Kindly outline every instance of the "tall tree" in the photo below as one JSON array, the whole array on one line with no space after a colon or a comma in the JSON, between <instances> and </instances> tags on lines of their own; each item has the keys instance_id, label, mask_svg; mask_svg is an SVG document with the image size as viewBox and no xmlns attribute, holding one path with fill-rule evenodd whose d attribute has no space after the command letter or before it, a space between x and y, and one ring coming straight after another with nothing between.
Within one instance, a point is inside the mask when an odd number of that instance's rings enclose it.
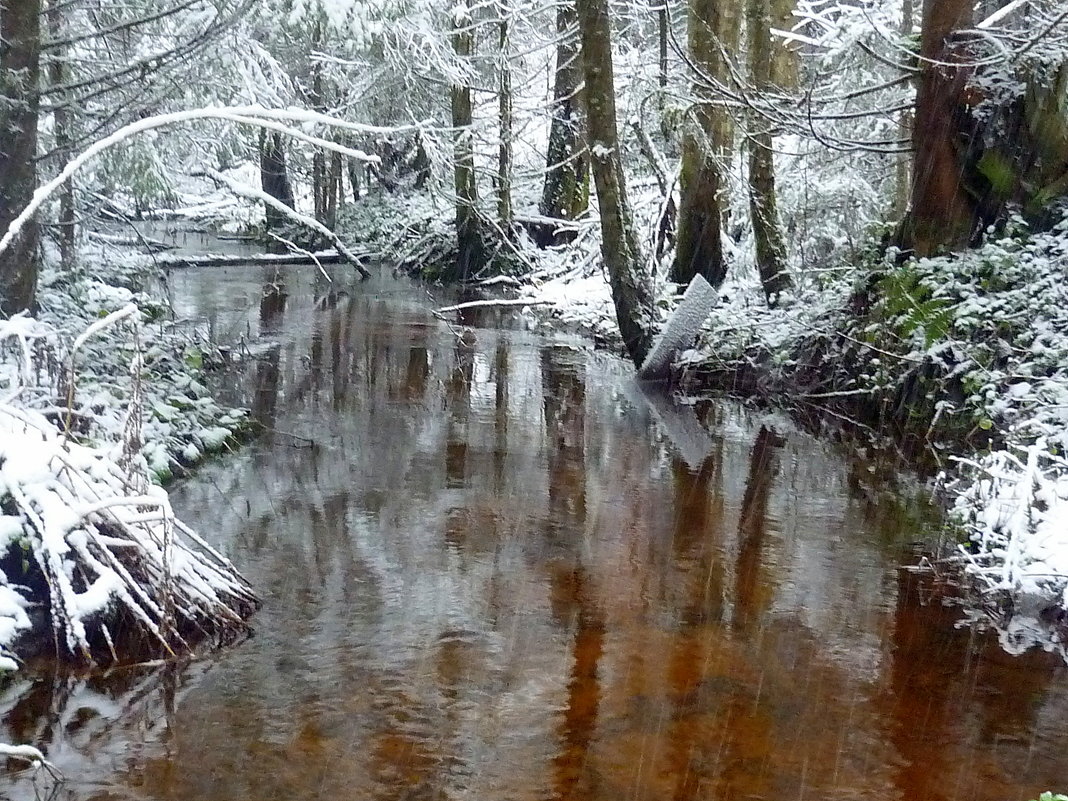
<instances>
[{"instance_id":1,"label":"tall tree","mask_svg":"<svg viewBox=\"0 0 1068 801\"><path fill-rule=\"evenodd\" d=\"M68 106L64 91L51 87L61 87L67 83L69 71L67 67L68 56L65 45L55 44L52 49L48 65L49 103L53 108L53 134L56 157L61 169L71 157L74 121L74 111ZM59 191L59 214L57 226L61 266L66 272L74 268L76 257L76 239L77 235L74 190L75 185L72 178ZM54 43L62 43L67 36L63 4L50 0L46 15L49 39Z\"/></svg>"},{"instance_id":2,"label":"tall tree","mask_svg":"<svg viewBox=\"0 0 1068 801\"><path fill-rule=\"evenodd\" d=\"M539 210L544 217L572 220L587 208L589 166L585 138L586 123L582 101L583 76L578 44L577 17L574 2L566 0L557 7L557 48L550 130L545 178Z\"/></svg>"},{"instance_id":3,"label":"tall tree","mask_svg":"<svg viewBox=\"0 0 1068 801\"><path fill-rule=\"evenodd\" d=\"M907 212L911 185L911 159L908 153L898 153L895 163L895 181L892 213L896 219L902 219ZM907 39L912 36L914 24L914 0L902 0L902 11L900 25L900 34ZM898 137L904 141L911 138L912 114L911 110L905 110L898 113Z\"/></svg>"},{"instance_id":4,"label":"tall tree","mask_svg":"<svg viewBox=\"0 0 1068 801\"><path fill-rule=\"evenodd\" d=\"M288 171L282 137L280 133L261 129L259 136L259 150L261 185L264 192L292 209L295 205L294 197ZM269 205L265 205L265 224L268 231L278 230L288 222L288 217Z\"/></svg>"},{"instance_id":5,"label":"tall tree","mask_svg":"<svg viewBox=\"0 0 1068 801\"><path fill-rule=\"evenodd\" d=\"M713 287L721 285L726 273L721 241L724 206L721 196L723 188L720 164L729 159L733 137L733 128L729 115L721 108L714 107L715 89L703 76L709 76L714 82L728 83L730 79L726 55L737 48L740 18L738 3L719 0L690 0L688 23L688 44L690 60L703 74L695 77L694 88L697 99L684 134L680 183L680 202L676 256L672 277L676 282L687 283L697 274L701 274Z\"/></svg>"},{"instance_id":6,"label":"tall tree","mask_svg":"<svg viewBox=\"0 0 1068 801\"><path fill-rule=\"evenodd\" d=\"M37 184L36 160L37 159L42 0L0 0L0 233L5 232L13 220L30 201ZM0 257L0 313L11 315L34 306L38 267L38 227L31 220L23 228L19 237Z\"/></svg>"},{"instance_id":7,"label":"tall tree","mask_svg":"<svg viewBox=\"0 0 1068 801\"><path fill-rule=\"evenodd\" d=\"M456 229L458 249L456 268L457 277L464 279L480 270L486 261L477 211L477 194L472 126L473 120L472 89L470 79L465 77L459 82L454 82L450 88L452 123L454 131L454 189L456 197ZM454 54L465 68L471 59L474 48L474 25L471 13L471 0L461 0L453 10L451 38Z\"/></svg>"},{"instance_id":8,"label":"tall tree","mask_svg":"<svg viewBox=\"0 0 1068 801\"><path fill-rule=\"evenodd\" d=\"M608 273L618 325L628 353L636 365L641 365L650 349L652 341L653 300L649 278L643 264L628 202L619 149L608 0L575 0L579 23L591 160L602 229L601 253Z\"/></svg>"},{"instance_id":9,"label":"tall tree","mask_svg":"<svg viewBox=\"0 0 1068 801\"><path fill-rule=\"evenodd\" d=\"M905 239L919 255L929 255L942 246L961 247L968 244L972 236L977 214L976 200L965 186L958 151L961 133L969 125L970 109L963 96L970 73L969 57L962 45L952 43L953 32L969 29L973 22L973 0L923 0L920 52L921 70L917 91L913 132L914 160L911 213L906 225Z\"/></svg>"},{"instance_id":10,"label":"tall tree","mask_svg":"<svg viewBox=\"0 0 1068 801\"><path fill-rule=\"evenodd\" d=\"M503 232L507 235L511 227L513 215L511 194L513 151L513 109L511 64L509 58L509 8L506 0L501 5L501 17L498 23L499 29L499 102L498 106L499 124L499 139L497 186L498 220Z\"/></svg>"},{"instance_id":11,"label":"tall tree","mask_svg":"<svg viewBox=\"0 0 1068 801\"><path fill-rule=\"evenodd\" d=\"M792 283L788 270L786 249L778 219L774 165L773 137L769 129L769 122L754 111L748 115L749 192L751 219L755 245L756 264L765 296L769 305L776 305L782 294L790 288ZM763 92L772 87L775 67L783 61L776 58L770 32L771 0L746 0L746 16L750 80L754 91Z\"/></svg>"}]
</instances>

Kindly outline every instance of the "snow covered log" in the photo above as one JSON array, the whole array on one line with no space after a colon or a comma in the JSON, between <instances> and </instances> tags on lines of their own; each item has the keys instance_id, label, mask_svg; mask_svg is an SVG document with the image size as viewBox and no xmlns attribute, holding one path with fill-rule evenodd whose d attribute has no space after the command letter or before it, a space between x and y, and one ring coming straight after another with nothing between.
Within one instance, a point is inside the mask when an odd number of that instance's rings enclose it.
<instances>
[{"instance_id":1,"label":"snow covered log","mask_svg":"<svg viewBox=\"0 0 1068 801\"><path fill-rule=\"evenodd\" d=\"M0 377L8 388L0 402L0 671L17 668L17 655L55 649L57 658L82 664L127 662L186 652L201 640L223 641L246 629L245 620L259 604L254 592L231 563L173 515L166 491L149 483L147 465L140 453L143 399L140 393L140 355L130 367L135 380L127 400L127 429L119 443L108 440L99 445L81 444L39 412L22 405L31 396L48 400L32 382L36 341L49 338L51 329L29 317L19 316L0 324L0 341L14 348L15 364L3 363ZM90 338L122 321L138 321L139 309L131 303L88 326L68 347L67 403L74 397L74 357Z\"/></svg>"},{"instance_id":2,"label":"snow covered log","mask_svg":"<svg viewBox=\"0 0 1068 801\"><path fill-rule=\"evenodd\" d=\"M55 644L60 658L88 664L104 661L114 663L185 652L201 639L221 640L245 629L244 620L259 604L248 583L225 558L173 515L165 491L122 469L104 450L81 445L60 434L41 414L0 404L0 649L0 669L16 667L12 655L27 638Z\"/></svg>"},{"instance_id":3,"label":"snow covered log","mask_svg":"<svg viewBox=\"0 0 1068 801\"><path fill-rule=\"evenodd\" d=\"M690 282L679 304L673 312L638 372L638 378L642 380L656 380L664 378L670 368L672 359L681 351L691 346L712 310L717 300L716 290L698 273Z\"/></svg>"}]
</instances>

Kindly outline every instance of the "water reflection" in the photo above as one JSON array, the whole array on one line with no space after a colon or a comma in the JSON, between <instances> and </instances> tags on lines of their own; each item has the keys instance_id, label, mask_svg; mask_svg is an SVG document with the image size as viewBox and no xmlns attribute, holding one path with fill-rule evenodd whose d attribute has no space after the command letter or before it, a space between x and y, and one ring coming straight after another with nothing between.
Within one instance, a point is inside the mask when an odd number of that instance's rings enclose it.
<instances>
[{"instance_id":1,"label":"water reflection","mask_svg":"<svg viewBox=\"0 0 1068 801\"><path fill-rule=\"evenodd\" d=\"M689 407L633 388L621 364L569 340L543 340L520 331L447 327L427 314L421 293L393 281L327 288L309 270L253 271L182 272L171 279L186 316L210 311L219 326L270 337L231 391L270 429L263 438L176 489L175 509L229 552L266 597L252 640L189 667L81 679L23 678L5 688L3 738L38 742L71 778L59 797L74 799L566 799L580 801L767 798L1023 799L1068 778L1068 675L1052 655L1010 658L989 638L962 626L929 578L898 570L907 544L923 536L923 507L881 491L862 461L854 464L785 425L728 405ZM21 779L0 793L30 799L33 790Z\"/></svg>"}]
</instances>

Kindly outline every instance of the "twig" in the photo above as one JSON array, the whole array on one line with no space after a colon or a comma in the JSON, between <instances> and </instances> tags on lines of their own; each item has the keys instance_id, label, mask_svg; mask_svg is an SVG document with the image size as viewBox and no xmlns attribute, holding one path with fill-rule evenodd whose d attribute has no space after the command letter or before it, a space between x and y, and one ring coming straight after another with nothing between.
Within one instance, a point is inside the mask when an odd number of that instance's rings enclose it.
<instances>
[{"instance_id":1,"label":"twig","mask_svg":"<svg viewBox=\"0 0 1068 801\"><path fill-rule=\"evenodd\" d=\"M546 300L521 299L484 300L472 301L439 308L433 311L436 314L443 314L447 312L457 311L472 308L482 307L486 308L497 307L517 307L530 306L553 305L556 301Z\"/></svg>"}]
</instances>

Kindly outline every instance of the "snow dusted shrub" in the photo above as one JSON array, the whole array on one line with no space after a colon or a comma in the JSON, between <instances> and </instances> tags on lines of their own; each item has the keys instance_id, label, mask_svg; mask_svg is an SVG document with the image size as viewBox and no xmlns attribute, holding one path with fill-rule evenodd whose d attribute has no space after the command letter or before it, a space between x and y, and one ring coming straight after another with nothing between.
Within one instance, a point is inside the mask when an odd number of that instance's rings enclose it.
<instances>
[{"instance_id":1,"label":"snow dusted shrub","mask_svg":"<svg viewBox=\"0 0 1068 801\"><path fill-rule=\"evenodd\" d=\"M1068 216L1061 210L1061 219L1046 232L1032 233L1017 219L1001 237L992 237L978 249L957 255L923 260L909 266L924 303L936 304L940 327L932 338L930 327L897 328L914 357L941 357L960 392L942 401L947 414L954 414L990 438L992 450L963 462L962 476L952 487L956 495L954 513L970 535L962 557L982 588L997 593L1019 605L1068 609L1068 413ZM916 305L897 314L897 322L920 315L921 306Z\"/></svg>"},{"instance_id":2,"label":"snow dusted shrub","mask_svg":"<svg viewBox=\"0 0 1068 801\"><path fill-rule=\"evenodd\" d=\"M969 572L978 577L985 589L1068 608L1068 460L1050 450L1044 437L1035 442L995 451L980 459L965 461L972 473L955 500L954 510L968 525L973 546L963 550Z\"/></svg>"},{"instance_id":3,"label":"snow dusted shrub","mask_svg":"<svg viewBox=\"0 0 1068 801\"><path fill-rule=\"evenodd\" d=\"M71 422L74 409L60 410L52 419L16 400L24 393L42 398L41 386L23 383L33 372L31 341L49 340L58 348L55 330L25 316L0 324L0 335L19 356L16 365L6 365L8 392L0 402L0 670L16 667L13 648L29 636L37 644L54 642L58 657L80 662L119 661L186 651L198 640L223 638L241 629L258 602L253 592L231 563L173 515L165 491L152 485L139 449L142 406L137 379L127 409L122 443L83 444L75 441L72 429L57 427L59 421ZM120 320L138 316L132 305L92 325L69 347L69 365L89 338ZM75 397L75 374L67 377L68 397ZM140 353L135 354L132 370L140 372Z\"/></svg>"},{"instance_id":4,"label":"snow dusted shrub","mask_svg":"<svg viewBox=\"0 0 1068 801\"><path fill-rule=\"evenodd\" d=\"M251 426L244 409L226 409L213 399L206 385L205 367L214 349L206 335L197 328L171 323L169 306L146 294L115 285L116 277L105 272L104 279L86 277L68 284L48 274L42 294L40 319L54 328L56 341L73 341L85 329L135 303L141 314L125 323L129 335L117 343L92 337L80 347L73 364L77 378L70 395L67 380L70 368L65 355L59 375L42 376L37 386L24 389L47 399L34 406L51 417L59 412L47 409L57 395L63 401L80 437L95 443L123 441L132 394L141 392L145 411L141 418L141 451L155 480L162 482L211 453L222 450ZM139 360L139 369L131 373L130 365L135 358ZM145 278L133 279L127 274L124 280L138 283ZM124 264L126 274L137 269Z\"/></svg>"}]
</instances>

